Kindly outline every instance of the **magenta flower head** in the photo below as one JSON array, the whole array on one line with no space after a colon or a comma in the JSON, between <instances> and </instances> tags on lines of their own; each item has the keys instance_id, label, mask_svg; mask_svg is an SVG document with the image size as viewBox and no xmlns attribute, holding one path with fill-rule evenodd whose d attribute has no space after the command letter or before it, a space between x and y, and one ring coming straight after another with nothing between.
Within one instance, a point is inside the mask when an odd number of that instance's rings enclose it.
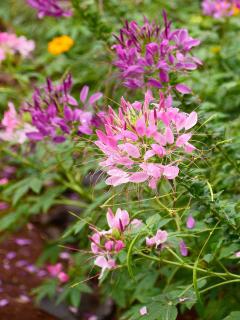
<instances>
[{"instance_id":1,"label":"magenta flower head","mask_svg":"<svg viewBox=\"0 0 240 320\"><path fill-rule=\"evenodd\" d=\"M196 69L201 62L200 60L190 54L192 48L200 45L200 40L191 38L186 29L181 29L171 30L171 24L168 20L165 12L163 11L164 27L162 28L154 22L151 23L145 18L143 26L139 26L136 21L126 22L124 28L121 29L119 35L115 37L119 43L113 46L116 56L114 64L119 70L121 77L125 86L132 89L142 88L146 86L166 89L168 90L174 87L178 90L175 84L177 74L184 75L189 71ZM192 91L188 88L190 92Z\"/></svg>"},{"instance_id":2,"label":"magenta flower head","mask_svg":"<svg viewBox=\"0 0 240 320\"><path fill-rule=\"evenodd\" d=\"M203 0L202 5L203 13L208 16L211 16L217 19L238 14L239 14L240 5L240 1L238 0Z\"/></svg>"},{"instance_id":3,"label":"magenta flower head","mask_svg":"<svg viewBox=\"0 0 240 320\"><path fill-rule=\"evenodd\" d=\"M92 134L92 130L97 124L98 117L93 112L97 102L103 95L99 92L94 94L88 99L88 94L89 88L85 85L80 92L80 103L74 98L70 93L72 88L72 80L71 75L68 75L61 84L55 86L49 78L45 85L40 88L36 88L31 102L26 109L31 115L32 119L32 125L37 129L33 132L28 133L28 137L32 140L41 140L48 136L56 143L60 143L65 141L67 136L71 134Z\"/></svg>"},{"instance_id":4,"label":"magenta flower head","mask_svg":"<svg viewBox=\"0 0 240 320\"><path fill-rule=\"evenodd\" d=\"M154 103L154 99L150 91L146 91L144 103L138 102L130 103L121 98L121 105L117 114L110 106L108 114L103 117L103 121L105 125L105 130L96 130L98 139L95 143L101 150L104 154L103 161L100 162L100 166L107 172L108 176L106 184L114 186L129 183L141 183L147 181L151 188L155 189L159 180L163 178L170 180L175 179L179 173L179 169L178 165L182 162L186 153L190 153L196 148L189 142L193 134L189 131L197 122L197 113L193 112L189 114L182 112L177 108L172 108L170 96L165 99L163 95L160 96L160 101Z\"/></svg>"},{"instance_id":5,"label":"magenta flower head","mask_svg":"<svg viewBox=\"0 0 240 320\"><path fill-rule=\"evenodd\" d=\"M72 14L70 0L27 0L27 3L33 8L38 11L38 16L41 20L44 16L51 16L57 18L66 17L70 17Z\"/></svg>"}]
</instances>

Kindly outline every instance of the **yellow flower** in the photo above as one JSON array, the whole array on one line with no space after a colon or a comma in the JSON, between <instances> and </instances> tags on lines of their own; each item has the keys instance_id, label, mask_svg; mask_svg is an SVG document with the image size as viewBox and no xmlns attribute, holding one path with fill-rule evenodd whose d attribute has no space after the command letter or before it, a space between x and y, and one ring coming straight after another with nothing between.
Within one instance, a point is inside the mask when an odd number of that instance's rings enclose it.
<instances>
[{"instance_id":1,"label":"yellow flower","mask_svg":"<svg viewBox=\"0 0 240 320\"><path fill-rule=\"evenodd\" d=\"M235 4L233 7L233 16L236 16L240 14L240 10Z\"/></svg>"},{"instance_id":2,"label":"yellow flower","mask_svg":"<svg viewBox=\"0 0 240 320\"><path fill-rule=\"evenodd\" d=\"M58 55L65 52L69 51L71 47L72 47L74 43L73 39L66 35L62 35L53 39L53 40L48 43L48 52L54 55Z\"/></svg>"},{"instance_id":3,"label":"yellow flower","mask_svg":"<svg viewBox=\"0 0 240 320\"><path fill-rule=\"evenodd\" d=\"M219 46L213 46L215 47L211 47L211 49L210 49L212 53L217 54L221 51L221 47Z\"/></svg>"}]
</instances>

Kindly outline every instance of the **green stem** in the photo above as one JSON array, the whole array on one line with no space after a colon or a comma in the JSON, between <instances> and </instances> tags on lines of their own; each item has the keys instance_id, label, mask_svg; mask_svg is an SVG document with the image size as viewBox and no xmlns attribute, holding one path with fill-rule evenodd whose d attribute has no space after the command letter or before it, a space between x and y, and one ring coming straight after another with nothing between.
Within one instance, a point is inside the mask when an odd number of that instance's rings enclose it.
<instances>
[{"instance_id":1,"label":"green stem","mask_svg":"<svg viewBox=\"0 0 240 320\"><path fill-rule=\"evenodd\" d=\"M206 274L210 274L214 276L222 278L229 277L240 279L240 275L238 275L228 272L230 273L224 273L214 272L210 270L202 269L204 268L195 267L191 265L185 263L175 262L177 261L172 261L165 259L161 259L157 257L147 255L141 252L138 252L137 254L150 260L155 261L159 263L161 262L172 265L179 266L186 269L192 270L196 269L198 271Z\"/></svg>"},{"instance_id":2,"label":"green stem","mask_svg":"<svg viewBox=\"0 0 240 320\"><path fill-rule=\"evenodd\" d=\"M180 231L180 225L179 220L180 220L178 215L176 211L175 213L175 211L168 208L161 202L160 201L156 196L155 198L156 202L163 208L167 211L174 220L176 224L177 230Z\"/></svg>"},{"instance_id":3,"label":"green stem","mask_svg":"<svg viewBox=\"0 0 240 320\"><path fill-rule=\"evenodd\" d=\"M230 280L219 283L216 284L204 289L199 292L202 293L203 293L208 291L214 288L227 284L236 282L240 282L240 278L239 280L237 279L233 279L235 280Z\"/></svg>"},{"instance_id":4,"label":"green stem","mask_svg":"<svg viewBox=\"0 0 240 320\"><path fill-rule=\"evenodd\" d=\"M75 206L80 208L84 208L87 207L87 204L83 203L79 201L66 199L58 199L53 202L56 204L60 204L70 206Z\"/></svg>"}]
</instances>

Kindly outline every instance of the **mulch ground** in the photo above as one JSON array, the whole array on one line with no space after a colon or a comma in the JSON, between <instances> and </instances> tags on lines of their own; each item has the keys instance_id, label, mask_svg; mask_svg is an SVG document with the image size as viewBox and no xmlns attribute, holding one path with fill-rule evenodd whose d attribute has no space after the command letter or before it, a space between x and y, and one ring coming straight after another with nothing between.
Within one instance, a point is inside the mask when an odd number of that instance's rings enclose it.
<instances>
[{"instance_id":1,"label":"mulch ground","mask_svg":"<svg viewBox=\"0 0 240 320\"><path fill-rule=\"evenodd\" d=\"M46 273L45 270L39 269L34 266L34 264L41 253L44 245L44 240L40 231L30 223L28 226L21 231L13 235L7 236L0 244L0 316L0 320L56 320L56 318L42 311L34 304L34 300L31 294L32 289L38 286L43 280Z\"/></svg>"}]
</instances>

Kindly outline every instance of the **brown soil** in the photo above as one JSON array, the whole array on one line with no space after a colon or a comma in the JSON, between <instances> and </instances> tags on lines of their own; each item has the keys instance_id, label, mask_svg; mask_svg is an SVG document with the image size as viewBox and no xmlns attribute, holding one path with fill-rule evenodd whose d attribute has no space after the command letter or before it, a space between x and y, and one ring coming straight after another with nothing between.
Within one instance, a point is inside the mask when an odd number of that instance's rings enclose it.
<instances>
[{"instance_id":1,"label":"brown soil","mask_svg":"<svg viewBox=\"0 0 240 320\"><path fill-rule=\"evenodd\" d=\"M7 320L56 320L56 318L38 309L34 302L33 298L31 294L31 290L39 285L42 281L43 275L39 274L39 270L34 270L34 264L42 251L44 243L41 233L31 224L30 224L21 231L13 235L6 237L0 245L0 320ZM15 243L20 239L20 244ZM4 306L1 306L1 302L3 304L8 303ZM25 243L29 241L31 243Z\"/></svg>"}]
</instances>

